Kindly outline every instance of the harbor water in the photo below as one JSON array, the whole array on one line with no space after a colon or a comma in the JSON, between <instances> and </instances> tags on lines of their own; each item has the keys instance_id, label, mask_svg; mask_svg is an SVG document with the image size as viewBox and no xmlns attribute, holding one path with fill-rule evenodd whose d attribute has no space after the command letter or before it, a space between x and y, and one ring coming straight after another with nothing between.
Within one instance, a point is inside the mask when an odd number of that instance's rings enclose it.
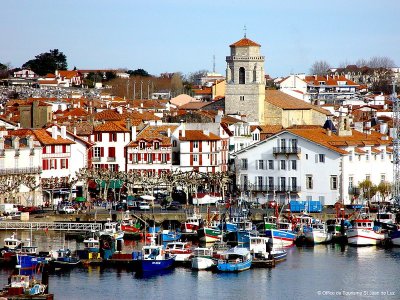
<instances>
[{"instance_id":1,"label":"harbor water","mask_svg":"<svg viewBox=\"0 0 400 300\"><path fill-rule=\"evenodd\" d=\"M400 286L397 281L400 271L400 248L384 249L373 247L354 247L334 245L320 245L312 247L293 247L289 249L287 259L271 269L253 269L239 273L220 274L209 271L193 271L188 268L179 267L162 273L139 275L131 270L122 268L78 267L70 271L57 272L49 276L50 292L55 294L55 299L217 299L380 299L400 299ZM61 233L35 233L35 238L42 252L50 247L54 248L68 246L71 250L82 249L83 244L72 241L65 241ZM12 269L0 269L0 284L5 285ZM127 252L140 246L134 242L124 244L124 250ZM13 232L2 232L0 236L1 241ZM29 237L29 232L17 233L24 238Z\"/></svg>"}]
</instances>

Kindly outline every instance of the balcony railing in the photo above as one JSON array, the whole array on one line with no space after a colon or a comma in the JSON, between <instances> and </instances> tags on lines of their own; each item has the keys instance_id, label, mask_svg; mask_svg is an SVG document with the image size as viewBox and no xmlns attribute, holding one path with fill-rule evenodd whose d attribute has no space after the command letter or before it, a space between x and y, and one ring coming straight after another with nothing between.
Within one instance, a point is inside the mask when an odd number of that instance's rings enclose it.
<instances>
[{"instance_id":1,"label":"balcony railing","mask_svg":"<svg viewBox=\"0 0 400 300\"><path fill-rule=\"evenodd\" d=\"M245 184L240 186L241 191L251 191L272 192L300 192L301 190L301 186L293 186L265 185L247 185Z\"/></svg>"},{"instance_id":2,"label":"balcony railing","mask_svg":"<svg viewBox=\"0 0 400 300\"><path fill-rule=\"evenodd\" d=\"M93 157L91 158L92 162L100 162L101 161L101 157Z\"/></svg>"},{"instance_id":3,"label":"balcony railing","mask_svg":"<svg viewBox=\"0 0 400 300\"><path fill-rule=\"evenodd\" d=\"M115 162L116 161L116 157L107 157L107 162Z\"/></svg>"},{"instance_id":4,"label":"balcony railing","mask_svg":"<svg viewBox=\"0 0 400 300\"><path fill-rule=\"evenodd\" d=\"M301 151L302 150L298 147L273 147L273 154L299 154Z\"/></svg>"},{"instance_id":5,"label":"balcony railing","mask_svg":"<svg viewBox=\"0 0 400 300\"><path fill-rule=\"evenodd\" d=\"M360 195L360 188L353 187L349 187L348 189L348 193L352 195Z\"/></svg>"},{"instance_id":6,"label":"balcony railing","mask_svg":"<svg viewBox=\"0 0 400 300\"><path fill-rule=\"evenodd\" d=\"M0 169L0 175L9 174L37 174L42 172L42 168L40 167L28 167L26 168L10 168Z\"/></svg>"}]
</instances>

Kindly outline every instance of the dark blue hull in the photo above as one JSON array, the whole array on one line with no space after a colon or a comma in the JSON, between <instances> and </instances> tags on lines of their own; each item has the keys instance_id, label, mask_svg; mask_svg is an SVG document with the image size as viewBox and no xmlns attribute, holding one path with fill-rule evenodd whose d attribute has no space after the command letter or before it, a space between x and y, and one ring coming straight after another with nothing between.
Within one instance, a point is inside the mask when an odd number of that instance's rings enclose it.
<instances>
[{"instance_id":1,"label":"dark blue hull","mask_svg":"<svg viewBox=\"0 0 400 300\"><path fill-rule=\"evenodd\" d=\"M172 267L175 260L175 258L174 257L163 260L154 260L150 259L146 260L141 260L140 263L140 269L145 272L152 271L156 271L168 269Z\"/></svg>"}]
</instances>

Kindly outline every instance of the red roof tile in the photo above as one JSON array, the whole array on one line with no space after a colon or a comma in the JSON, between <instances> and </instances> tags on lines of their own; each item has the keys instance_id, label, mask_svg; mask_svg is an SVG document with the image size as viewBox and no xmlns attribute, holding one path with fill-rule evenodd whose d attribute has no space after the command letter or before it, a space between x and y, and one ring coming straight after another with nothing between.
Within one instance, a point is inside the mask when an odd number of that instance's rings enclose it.
<instances>
[{"instance_id":1,"label":"red roof tile","mask_svg":"<svg viewBox=\"0 0 400 300\"><path fill-rule=\"evenodd\" d=\"M260 45L249 39L245 37L238 41L230 45L230 47L243 47L252 46L256 46L260 47Z\"/></svg>"}]
</instances>

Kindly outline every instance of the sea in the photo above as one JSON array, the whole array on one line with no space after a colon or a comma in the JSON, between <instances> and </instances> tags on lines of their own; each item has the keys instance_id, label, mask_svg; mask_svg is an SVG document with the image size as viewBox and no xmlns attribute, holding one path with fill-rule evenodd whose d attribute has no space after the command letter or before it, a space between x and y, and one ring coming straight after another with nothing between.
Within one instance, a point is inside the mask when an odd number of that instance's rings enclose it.
<instances>
[{"instance_id":1,"label":"sea","mask_svg":"<svg viewBox=\"0 0 400 300\"><path fill-rule=\"evenodd\" d=\"M400 299L400 248L384 249L376 247L355 247L330 244L311 247L293 247L288 249L287 259L270 269L252 269L239 273L218 273L210 271L193 271L189 268L180 267L164 272L140 275L128 268L78 267L69 271L61 271L50 274L49 281L49 289L56 299L94 299L98 300L103 299L208 299L321 299ZM63 233L34 232L31 236L41 251L60 248L64 246L74 250L83 248L83 244L72 240L66 240ZM12 269L4 268L0 270L0 285L5 286ZM125 241L123 251L128 252L141 247L140 242ZM25 239L30 237L31 232L17 232L19 238ZM2 231L0 235L0 242L13 233Z\"/></svg>"}]
</instances>

